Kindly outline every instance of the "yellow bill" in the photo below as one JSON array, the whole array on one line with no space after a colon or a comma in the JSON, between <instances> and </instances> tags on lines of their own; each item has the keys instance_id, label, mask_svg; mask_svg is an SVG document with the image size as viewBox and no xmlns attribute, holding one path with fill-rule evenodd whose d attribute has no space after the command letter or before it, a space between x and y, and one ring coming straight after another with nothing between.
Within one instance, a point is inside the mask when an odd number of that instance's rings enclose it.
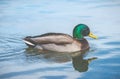
<instances>
[{"instance_id":1,"label":"yellow bill","mask_svg":"<svg viewBox=\"0 0 120 79\"><path fill-rule=\"evenodd\" d=\"M90 32L88 36L92 38L97 39L98 37L94 35L94 34Z\"/></svg>"}]
</instances>

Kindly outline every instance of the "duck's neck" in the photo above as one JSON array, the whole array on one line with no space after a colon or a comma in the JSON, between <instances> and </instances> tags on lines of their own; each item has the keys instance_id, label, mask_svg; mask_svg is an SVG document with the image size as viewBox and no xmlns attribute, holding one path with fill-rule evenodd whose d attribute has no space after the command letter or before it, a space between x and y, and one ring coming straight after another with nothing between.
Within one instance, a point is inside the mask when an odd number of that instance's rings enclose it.
<instances>
[{"instance_id":1,"label":"duck's neck","mask_svg":"<svg viewBox=\"0 0 120 79\"><path fill-rule=\"evenodd\" d=\"M85 50L89 49L89 45L88 41L84 38L79 40L82 46L82 49Z\"/></svg>"}]
</instances>

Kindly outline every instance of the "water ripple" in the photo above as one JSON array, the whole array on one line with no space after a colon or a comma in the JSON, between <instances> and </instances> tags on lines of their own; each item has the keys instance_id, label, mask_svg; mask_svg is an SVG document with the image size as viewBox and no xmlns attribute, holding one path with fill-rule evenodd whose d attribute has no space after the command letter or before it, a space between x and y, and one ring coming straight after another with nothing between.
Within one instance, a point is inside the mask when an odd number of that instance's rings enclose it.
<instances>
[{"instance_id":1,"label":"water ripple","mask_svg":"<svg viewBox=\"0 0 120 79\"><path fill-rule=\"evenodd\" d=\"M0 75L0 79L1 77L3 79L12 77L21 75L25 75L37 73L40 71L47 72L45 71L49 71L53 70L51 71L57 70L58 71L62 69L63 70L69 67L57 67L59 68L55 67L56 68L52 67L47 67L49 68L44 68L40 69L42 68L30 70L17 72L13 72L7 73Z\"/></svg>"},{"instance_id":2,"label":"water ripple","mask_svg":"<svg viewBox=\"0 0 120 79\"><path fill-rule=\"evenodd\" d=\"M4 61L12 59L21 54L24 52L23 48L23 44L21 44L21 39L19 38L22 38L17 35L8 35L2 34L1 36L0 34L1 39L0 37L0 44L1 42L0 49L0 61Z\"/></svg>"}]
</instances>

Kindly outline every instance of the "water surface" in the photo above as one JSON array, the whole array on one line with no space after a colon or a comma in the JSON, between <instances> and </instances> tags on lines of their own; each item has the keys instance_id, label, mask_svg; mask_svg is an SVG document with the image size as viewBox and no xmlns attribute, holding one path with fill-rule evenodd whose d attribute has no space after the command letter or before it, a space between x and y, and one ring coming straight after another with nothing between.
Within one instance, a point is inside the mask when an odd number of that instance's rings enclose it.
<instances>
[{"instance_id":1,"label":"water surface","mask_svg":"<svg viewBox=\"0 0 120 79\"><path fill-rule=\"evenodd\" d=\"M28 0L30 1L24 0L0 0L0 79L119 79L120 77L120 36L119 38L120 32L120 1L118 0L63 0L58 1L56 0L51 0L53 1L45 0ZM89 26L92 32L98 36L99 36L99 40L90 39L92 38L86 37L87 41L88 40L91 47L89 51L82 55L79 52L70 54L60 53L56 53L52 52L46 53L44 52L40 53L36 51L31 49L27 49L27 46L23 43L22 39L26 36L32 35L37 35L49 32L55 32L66 33L70 35L72 35L72 31L75 25L80 24L78 23L83 23Z\"/></svg>"}]
</instances>

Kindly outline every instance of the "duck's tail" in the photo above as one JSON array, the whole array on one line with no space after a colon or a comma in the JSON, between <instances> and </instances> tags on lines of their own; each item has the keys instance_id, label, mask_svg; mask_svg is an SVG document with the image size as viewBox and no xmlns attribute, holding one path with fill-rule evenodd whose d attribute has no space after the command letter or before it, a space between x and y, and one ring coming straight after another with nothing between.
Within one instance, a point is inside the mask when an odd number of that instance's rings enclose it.
<instances>
[{"instance_id":1,"label":"duck's tail","mask_svg":"<svg viewBox=\"0 0 120 79\"><path fill-rule=\"evenodd\" d=\"M31 36L27 36L29 37L25 37L23 40L27 46L32 47L34 47L36 44L35 43L31 38Z\"/></svg>"}]
</instances>

